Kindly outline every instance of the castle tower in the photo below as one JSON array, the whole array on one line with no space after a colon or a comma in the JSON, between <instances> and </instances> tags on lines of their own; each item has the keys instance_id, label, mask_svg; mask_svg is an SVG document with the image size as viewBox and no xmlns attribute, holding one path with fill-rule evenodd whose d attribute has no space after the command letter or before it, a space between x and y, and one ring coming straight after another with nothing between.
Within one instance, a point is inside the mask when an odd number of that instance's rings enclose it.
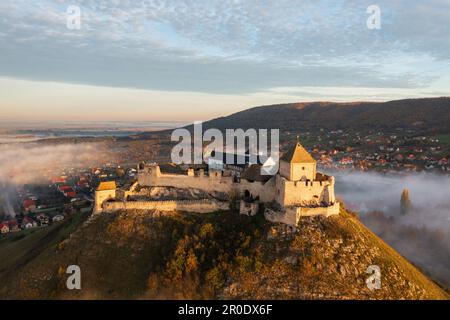
<instances>
[{"instance_id":1,"label":"castle tower","mask_svg":"<svg viewBox=\"0 0 450 320\"><path fill-rule=\"evenodd\" d=\"M115 199L116 195L116 185L115 181L108 181L106 182L100 182L100 183L95 192L95 203L94 212L101 212L102 210L102 206L104 202L110 199Z\"/></svg>"},{"instance_id":2,"label":"castle tower","mask_svg":"<svg viewBox=\"0 0 450 320\"><path fill-rule=\"evenodd\" d=\"M292 149L287 152L281 157L280 162L280 175L287 179L291 181L308 180L314 181L316 176L316 161L298 141Z\"/></svg>"},{"instance_id":3,"label":"castle tower","mask_svg":"<svg viewBox=\"0 0 450 320\"><path fill-rule=\"evenodd\" d=\"M158 180L161 175L161 171L159 165L155 164L156 163L150 164L145 164L143 163L139 165L138 170L138 179L139 185L144 186L152 186L157 185Z\"/></svg>"}]
</instances>

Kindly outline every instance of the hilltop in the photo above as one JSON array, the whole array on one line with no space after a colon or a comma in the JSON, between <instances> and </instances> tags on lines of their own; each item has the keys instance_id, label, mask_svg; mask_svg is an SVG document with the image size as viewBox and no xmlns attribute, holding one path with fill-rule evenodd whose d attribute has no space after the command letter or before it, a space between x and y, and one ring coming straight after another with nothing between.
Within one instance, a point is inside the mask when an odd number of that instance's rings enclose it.
<instances>
[{"instance_id":1,"label":"hilltop","mask_svg":"<svg viewBox=\"0 0 450 320\"><path fill-rule=\"evenodd\" d=\"M259 215L253 217L241 216L232 211L211 214L163 213L155 211L133 211L96 215L83 224L66 222L69 226L50 232L46 230L36 232L46 232L46 247L23 238L11 238L0 240L0 250L13 246L28 254L27 259L16 257L8 263L3 263L0 273L0 298L34 298L155 299L173 298L268 299L447 299L449 295L370 231L353 215L342 209L339 215L332 217L302 218L297 234L283 234L281 226L266 221ZM72 291L65 289L65 268L72 264L80 265L82 273L82 291ZM370 291L365 284L367 266L376 264L382 269L382 289ZM37 245L42 246L33 256L29 255Z\"/></svg>"},{"instance_id":2,"label":"hilltop","mask_svg":"<svg viewBox=\"0 0 450 320\"><path fill-rule=\"evenodd\" d=\"M294 131L314 131L322 128L331 130L346 129L358 130L373 129L393 129L400 128L421 131L434 131L440 133L450 133L450 97L410 99L383 102L358 102L346 103L324 102L310 102L270 105L251 108L228 116L214 119L204 123L204 128L216 128L220 129L233 128L277 128Z\"/></svg>"}]
</instances>

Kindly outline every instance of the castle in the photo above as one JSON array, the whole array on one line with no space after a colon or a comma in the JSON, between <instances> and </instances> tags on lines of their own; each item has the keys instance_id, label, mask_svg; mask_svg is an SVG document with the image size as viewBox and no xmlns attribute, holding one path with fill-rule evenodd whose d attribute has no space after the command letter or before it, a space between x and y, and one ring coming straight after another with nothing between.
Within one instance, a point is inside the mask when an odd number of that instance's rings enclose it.
<instances>
[{"instance_id":1,"label":"castle","mask_svg":"<svg viewBox=\"0 0 450 320\"><path fill-rule=\"evenodd\" d=\"M291 149L280 158L278 172L273 175L261 175L261 164L246 164L239 166L234 165L185 167L172 165L166 168L155 163L150 164L141 163L138 168L138 181L129 188L117 189L114 182L101 182L95 193L95 212L105 212L126 209L174 211L173 210L204 213L220 210L228 210L233 203L237 203L241 214L254 215L261 209L260 205L264 204L264 214L266 219L273 222L280 222L293 227L297 226L301 216L309 216L320 215L329 216L339 213L339 203L335 200L334 185L334 177L317 172L317 164L315 160L298 141ZM187 199L180 199L180 195L172 194L172 199L154 197L155 188L163 189L166 193L170 190L192 190L205 196L203 198Z\"/></svg>"}]
</instances>

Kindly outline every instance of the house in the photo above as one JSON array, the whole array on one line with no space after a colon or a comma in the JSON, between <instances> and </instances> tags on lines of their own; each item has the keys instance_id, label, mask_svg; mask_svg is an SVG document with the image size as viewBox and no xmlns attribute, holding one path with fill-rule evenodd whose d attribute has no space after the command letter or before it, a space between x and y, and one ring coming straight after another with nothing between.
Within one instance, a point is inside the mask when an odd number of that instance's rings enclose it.
<instances>
[{"instance_id":1,"label":"house","mask_svg":"<svg viewBox=\"0 0 450 320\"><path fill-rule=\"evenodd\" d=\"M72 187L68 186L61 186L57 189L64 194L65 197L72 198L76 197L76 193L73 189Z\"/></svg>"},{"instance_id":2,"label":"house","mask_svg":"<svg viewBox=\"0 0 450 320\"><path fill-rule=\"evenodd\" d=\"M27 223L23 223L22 222L21 227L23 230L27 230L32 228L34 227L32 223L30 222L25 222Z\"/></svg>"},{"instance_id":3,"label":"house","mask_svg":"<svg viewBox=\"0 0 450 320\"><path fill-rule=\"evenodd\" d=\"M449 160L448 159L444 157L445 158L440 159L438 163L439 165L444 166L442 165L447 165L449 164Z\"/></svg>"},{"instance_id":4,"label":"house","mask_svg":"<svg viewBox=\"0 0 450 320\"><path fill-rule=\"evenodd\" d=\"M79 187L83 187L87 188L89 187L89 183L86 177L80 177L80 178L77 183L78 188Z\"/></svg>"},{"instance_id":5,"label":"house","mask_svg":"<svg viewBox=\"0 0 450 320\"><path fill-rule=\"evenodd\" d=\"M9 226L9 232L15 232L20 231L19 226L16 220L11 220L8 222Z\"/></svg>"},{"instance_id":6,"label":"house","mask_svg":"<svg viewBox=\"0 0 450 320\"><path fill-rule=\"evenodd\" d=\"M59 214L58 214L56 215L52 218L53 223L54 222L58 222L64 220L65 217L63 215Z\"/></svg>"},{"instance_id":7,"label":"house","mask_svg":"<svg viewBox=\"0 0 450 320\"><path fill-rule=\"evenodd\" d=\"M0 233L3 234L9 233L9 227L8 223L0 223Z\"/></svg>"},{"instance_id":8,"label":"house","mask_svg":"<svg viewBox=\"0 0 450 320\"><path fill-rule=\"evenodd\" d=\"M47 226L49 223L49 217L46 215L42 213L36 216L36 220L38 221L41 226Z\"/></svg>"},{"instance_id":9,"label":"house","mask_svg":"<svg viewBox=\"0 0 450 320\"><path fill-rule=\"evenodd\" d=\"M37 224L33 219L29 217L25 217L22 222L21 224L21 228L24 230L30 229L36 227L37 225Z\"/></svg>"},{"instance_id":10,"label":"house","mask_svg":"<svg viewBox=\"0 0 450 320\"><path fill-rule=\"evenodd\" d=\"M324 164L329 164L333 162L332 158L328 156L324 155L321 155L320 160L321 163Z\"/></svg>"},{"instance_id":11,"label":"house","mask_svg":"<svg viewBox=\"0 0 450 320\"><path fill-rule=\"evenodd\" d=\"M347 157L343 157L340 161L340 164L343 165L348 165L353 164L354 161L353 161L352 157L348 156L345 156Z\"/></svg>"},{"instance_id":12,"label":"house","mask_svg":"<svg viewBox=\"0 0 450 320\"><path fill-rule=\"evenodd\" d=\"M36 201L32 199L25 199L22 203L25 210L31 212L36 210Z\"/></svg>"},{"instance_id":13,"label":"house","mask_svg":"<svg viewBox=\"0 0 450 320\"><path fill-rule=\"evenodd\" d=\"M59 176L61 177L54 177L51 179L51 183L54 184L64 184L66 181L65 177Z\"/></svg>"}]
</instances>

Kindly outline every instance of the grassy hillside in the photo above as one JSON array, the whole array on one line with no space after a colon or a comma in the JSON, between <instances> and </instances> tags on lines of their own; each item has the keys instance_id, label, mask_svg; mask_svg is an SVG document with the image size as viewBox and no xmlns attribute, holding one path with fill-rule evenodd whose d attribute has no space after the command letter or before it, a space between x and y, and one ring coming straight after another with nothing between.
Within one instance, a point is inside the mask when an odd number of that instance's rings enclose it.
<instances>
[{"instance_id":1,"label":"grassy hillside","mask_svg":"<svg viewBox=\"0 0 450 320\"><path fill-rule=\"evenodd\" d=\"M305 218L301 221L299 232L294 235L283 235L281 226L267 222L261 216L253 217L240 216L234 212L222 212L214 214L196 214L174 213L162 215L154 212L122 212L100 215L77 229L72 235L64 240L56 237L33 258L21 263L14 259L2 267L0 287L0 298L114 298L137 299L186 298L319 299L448 299L446 293L361 224L357 219L343 210L339 216L328 218ZM70 291L65 288L66 275L65 268L73 264L79 265L82 273L82 291ZM382 271L382 286L380 290L370 291L365 284L367 266L374 264L379 265ZM28 251L38 244L26 237L15 241L16 249ZM5 247L11 248L11 243L0 242L0 253L3 257Z\"/></svg>"},{"instance_id":2,"label":"grassy hillside","mask_svg":"<svg viewBox=\"0 0 450 320\"><path fill-rule=\"evenodd\" d=\"M64 240L82 224L86 217L80 213L71 217L64 222L56 223L49 227L28 230L6 236L2 236L0 239L0 283L7 282L7 278L11 276L10 271L14 272L16 269L24 266L37 257L48 248Z\"/></svg>"},{"instance_id":3,"label":"grassy hillside","mask_svg":"<svg viewBox=\"0 0 450 320\"><path fill-rule=\"evenodd\" d=\"M220 129L233 128L283 128L283 130L293 130L298 131L315 130L321 128L336 130L337 129L350 129L354 130L367 129L384 129L407 128L416 130L433 131L444 133L450 133L450 97L440 98L410 99L376 103L372 102L339 103L327 102L316 102L284 104L256 107L224 117L218 118L204 123L204 128L216 128Z\"/></svg>"}]
</instances>

